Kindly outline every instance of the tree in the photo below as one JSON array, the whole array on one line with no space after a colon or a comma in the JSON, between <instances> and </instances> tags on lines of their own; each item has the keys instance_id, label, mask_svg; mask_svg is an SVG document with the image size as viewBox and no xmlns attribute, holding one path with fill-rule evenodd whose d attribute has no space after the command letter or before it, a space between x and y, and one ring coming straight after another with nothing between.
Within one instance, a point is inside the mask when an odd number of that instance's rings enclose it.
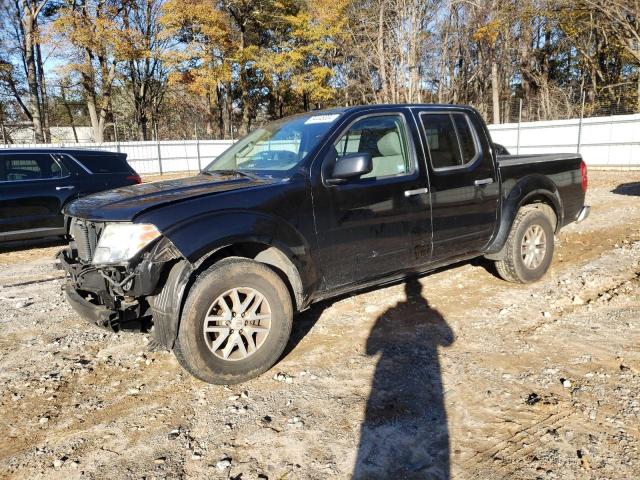
<instances>
[{"instance_id":1,"label":"tree","mask_svg":"<svg viewBox=\"0 0 640 480\"><path fill-rule=\"evenodd\" d=\"M80 76L95 142L103 142L105 138L105 131L112 108L111 97L117 71L116 66L125 59L128 51L127 34L123 35L124 27L122 16L126 3L122 4L115 0L66 0L65 4L60 10L59 15L55 22L55 29L72 49L67 70Z\"/></svg>"},{"instance_id":2,"label":"tree","mask_svg":"<svg viewBox=\"0 0 640 480\"><path fill-rule=\"evenodd\" d=\"M515 120L521 101L523 120L568 118L579 114L582 96L586 96L585 111L588 115L640 111L640 49L639 0L486 0L189 0L3 0L0 37L0 99L4 107L3 122L6 131L30 121L39 140L46 140L52 119L74 127L89 122L96 142L112 138L117 125L121 138L189 137L204 135L215 138L236 137L267 120L317 108L375 102L429 102L470 104L495 123ZM59 69L45 70L45 57L57 47Z\"/></svg>"},{"instance_id":3,"label":"tree","mask_svg":"<svg viewBox=\"0 0 640 480\"><path fill-rule=\"evenodd\" d=\"M6 105L4 102L0 102L0 137L4 145L12 143L11 137L6 127Z\"/></svg>"},{"instance_id":4,"label":"tree","mask_svg":"<svg viewBox=\"0 0 640 480\"><path fill-rule=\"evenodd\" d=\"M149 140L149 122L157 124L158 113L167 85L168 70L164 67L162 60L171 39L162 35L160 20L162 0L132 0L123 13L124 32L127 42L127 50L124 54L126 60L125 75L133 102L134 120L137 127L139 140Z\"/></svg>"},{"instance_id":5,"label":"tree","mask_svg":"<svg viewBox=\"0 0 640 480\"><path fill-rule=\"evenodd\" d=\"M586 6L602 14L605 20L601 23L598 26L602 33L613 39L613 44L623 49L632 60L635 65L637 74L637 108L640 112L640 0L583 0Z\"/></svg>"},{"instance_id":6,"label":"tree","mask_svg":"<svg viewBox=\"0 0 640 480\"><path fill-rule=\"evenodd\" d=\"M164 6L160 22L166 30L164 35L175 38L179 46L166 53L166 61L174 70L168 78L171 86L185 85L188 91L204 99L206 104L206 130L209 135L214 134L222 139L226 136L225 121L225 113L228 117L231 124L231 91L232 65L229 59L232 46L232 34L228 18L215 2L198 0L168 0Z\"/></svg>"},{"instance_id":7,"label":"tree","mask_svg":"<svg viewBox=\"0 0 640 480\"><path fill-rule=\"evenodd\" d=\"M3 32L0 43L5 58L0 58L0 81L9 91L21 108L25 116L32 124L35 142L41 143L49 140L50 134L46 114L47 93L45 86L45 75L40 44L42 40L41 29L39 23L48 0L15 0L2 3ZM16 70L16 64L20 65L20 69ZM26 88L22 87L23 78Z\"/></svg>"},{"instance_id":8,"label":"tree","mask_svg":"<svg viewBox=\"0 0 640 480\"><path fill-rule=\"evenodd\" d=\"M75 117L67 93L70 88L70 79L67 77L60 78L59 88L60 86L60 98L61 102L64 107L64 110L68 118L67 120L72 129L74 137L76 142L78 142L78 137L76 128Z\"/></svg>"},{"instance_id":9,"label":"tree","mask_svg":"<svg viewBox=\"0 0 640 480\"><path fill-rule=\"evenodd\" d=\"M345 31L347 2L343 0L318 0L310 4L305 4L299 9L290 9L289 14L285 11L277 21L279 28L272 31L273 39L272 44L265 47L260 54L257 66L269 79L269 88L279 108L271 115L283 117L285 98L302 100L298 108L293 107L293 111L308 111L312 105L318 106L329 103L335 98L336 90L331 84L337 60L337 53L346 38Z\"/></svg>"}]
</instances>

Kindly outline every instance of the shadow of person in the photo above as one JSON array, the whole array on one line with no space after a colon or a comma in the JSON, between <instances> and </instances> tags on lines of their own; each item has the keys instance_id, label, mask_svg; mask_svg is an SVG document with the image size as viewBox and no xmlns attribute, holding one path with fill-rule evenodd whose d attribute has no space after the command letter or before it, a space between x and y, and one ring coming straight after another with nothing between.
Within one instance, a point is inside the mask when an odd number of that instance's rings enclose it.
<instances>
[{"instance_id":1,"label":"shadow of person","mask_svg":"<svg viewBox=\"0 0 640 480\"><path fill-rule=\"evenodd\" d=\"M454 339L453 332L438 311L431 308L422 294L422 286L417 279L411 279L405 285L406 299L380 315L370 333L366 346L367 355L379 355L362 426L353 479L445 479L449 478L449 443L447 421L441 372L438 356L438 346L450 346Z\"/></svg>"}]
</instances>

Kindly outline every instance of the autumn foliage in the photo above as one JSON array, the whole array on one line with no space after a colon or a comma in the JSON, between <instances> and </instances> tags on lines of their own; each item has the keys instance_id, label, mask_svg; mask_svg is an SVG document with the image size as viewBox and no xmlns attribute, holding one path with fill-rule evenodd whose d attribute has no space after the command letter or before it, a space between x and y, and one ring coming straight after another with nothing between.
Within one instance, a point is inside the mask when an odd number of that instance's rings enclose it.
<instances>
[{"instance_id":1,"label":"autumn foliage","mask_svg":"<svg viewBox=\"0 0 640 480\"><path fill-rule=\"evenodd\" d=\"M5 142L11 142L11 125L31 124L37 141L50 140L50 125L90 126L94 140L173 138L233 138L270 119L322 107L369 103L430 102L472 104L493 123L512 121L516 113L526 119L568 118L583 110L588 114L640 111L640 0L491 0L481 2L438 0L19 0L0 4L0 126Z\"/></svg>"}]
</instances>

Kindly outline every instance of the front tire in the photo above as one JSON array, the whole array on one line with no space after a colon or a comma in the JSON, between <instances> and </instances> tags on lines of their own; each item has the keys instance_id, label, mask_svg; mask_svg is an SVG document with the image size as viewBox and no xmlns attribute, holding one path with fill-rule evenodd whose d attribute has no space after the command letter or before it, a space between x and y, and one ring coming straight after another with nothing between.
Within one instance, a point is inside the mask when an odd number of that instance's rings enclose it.
<instances>
[{"instance_id":1,"label":"front tire","mask_svg":"<svg viewBox=\"0 0 640 480\"><path fill-rule=\"evenodd\" d=\"M240 258L228 258L218 262L200 275L191 289L185 304L174 352L179 363L191 374L207 383L220 384L237 384L258 376L273 366L280 357L285 348L291 332L293 309L289 291L279 276L267 266L252 260Z\"/></svg>"},{"instance_id":2,"label":"front tire","mask_svg":"<svg viewBox=\"0 0 640 480\"><path fill-rule=\"evenodd\" d=\"M540 279L547 271L552 261L554 248L554 231L550 220L544 212L534 206L526 206L519 211L512 226L504 248L504 258L495 262L498 274L505 280L516 283L531 283Z\"/></svg>"}]
</instances>

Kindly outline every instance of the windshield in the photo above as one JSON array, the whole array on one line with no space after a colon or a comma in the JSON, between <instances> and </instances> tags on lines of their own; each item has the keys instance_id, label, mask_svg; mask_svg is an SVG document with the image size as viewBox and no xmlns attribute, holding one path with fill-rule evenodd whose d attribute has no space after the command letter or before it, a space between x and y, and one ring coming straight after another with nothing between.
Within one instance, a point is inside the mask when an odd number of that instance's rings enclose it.
<instances>
[{"instance_id":1,"label":"windshield","mask_svg":"<svg viewBox=\"0 0 640 480\"><path fill-rule=\"evenodd\" d=\"M318 144L328 131L331 126L341 114L308 114L272 122L242 138L202 170L204 174L222 170L230 170L254 172L280 177L287 176L295 168L303 162L306 157Z\"/></svg>"}]
</instances>

